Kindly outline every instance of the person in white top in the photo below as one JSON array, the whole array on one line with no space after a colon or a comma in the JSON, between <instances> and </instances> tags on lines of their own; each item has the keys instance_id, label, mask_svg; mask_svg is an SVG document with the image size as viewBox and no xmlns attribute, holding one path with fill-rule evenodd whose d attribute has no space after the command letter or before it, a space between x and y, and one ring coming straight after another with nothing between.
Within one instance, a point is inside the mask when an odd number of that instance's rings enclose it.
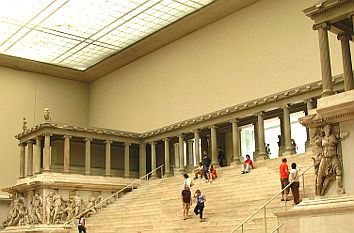
<instances>
[{"instance_id":1,"label":"person in white top","mask_svg":"<svg viewBox=\"0 0 354 233\"><path fill-rule=\"evenodd\" d=\"M291 168L289 176L289 180L291 184L290 188L291 188L292 193L295 205L299 204L300 203L299 194L299 173L297 169L295 168L297 167L296 163L292 163L291 166Z\"/></svg>"},{"instance_id":2,"label":"person in white top","mask_svg":"<svg viewBox=\"0 0 354 233\"><path fill-rule=\"evenodd\" d=\"M184 182L184 186L189 186L187 187L191 188L191 184L192 182L188 175L189 174L185 174L183 175L185 179Z\"/></svg>"},{"instance_id":3,"label":"person in white top","mask_svg":"<svg viewBox=\"0 0 354 233\"><path fill-rule=\"evenodd\" d=\"M86 222L84 216L84 215L83 213L80 217L79 221L78 228L79 233L86 233Z\"/></svg>"}]
</instances>

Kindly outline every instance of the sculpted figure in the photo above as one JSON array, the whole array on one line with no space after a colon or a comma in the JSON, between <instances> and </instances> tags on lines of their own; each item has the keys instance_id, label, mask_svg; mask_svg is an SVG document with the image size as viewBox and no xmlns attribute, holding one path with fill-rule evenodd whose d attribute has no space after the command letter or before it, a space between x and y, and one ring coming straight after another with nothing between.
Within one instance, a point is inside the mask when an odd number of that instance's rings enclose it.
<instances>
[{"instance_id":1,"label":"sculpted figure","mask_svg":"<svg viewBox=\"0 0 354 233\"><path fill-rule=\"evenodd\" d=\"M75 217L73 207L73 201L72 199L68 199L67 204L66 202L66 206L63 212L66 216L65 222L69 221L70 220Z\"/></svg>"},{"instance_id":2,"label":"sculpted figure","mask_svg":"<svg viewBox=\"0 0 354 233\"><path fill-rule=\"evenodd\" d=\"M43 209L43 204L42 199L38 193L37 194L36 192L32 198L31 212L30 210L31 216L32 224L36 224L43 223L42 216L41 214Z\"/></svg>"},{"instance_id":3,"label":"sculpted figure","mask_svg":"<svg viewBox=\"0 0 354 233\"><path fill-rule=\"evenodd\" d=\"M43 112L45 121L51 121L50 113L50 109L48 108L44 108Z\"/></svg>"},{"instance_id":4,"label":"sculpted figure","mask_svg":"<svg viewBox=\"0 0 354 233\"><path fill-rule=\"evenodd\" d=\"M314 133L311 141L311 145L313 156L312 158L314 163L314 170L316 177L315 183L315 187L318 187L317 186L317 181L319 166L323 155L322 142L322 132L321 128L316 128L315 130L314 128ZM315 189L316 195L319 195L318 190L317 188Z\"/></svg>"},{"instance_id":5,"label":"sculpted figure","mask_svg":"<svg viewBox=\"0 0 354 233\"><path fill-rule=\"evenodd\" d=\"M53 224L57 223L61 223L60 222L62 218L63 210L62 198L58 191L53 195L53 208L51 214L52 218L52 222Z\"/></svg>"},{"instance_id":6,"label":"sculpted figure","mask_svg":"<svg viewBox=\"0 0 354 233\"><path fill-rule=\"evenodd\" d=\"M103 199L103 196L101 191L100 191L97 196L95 201L95 205L99 204ZM100 207L102 210L102 203L101 205L96 207L96 211L97 209L98 208Z\"/></svg>"},{"instance_id":7,"label":"sculpted figure","mask_svg":"<svg viewBox=\"0 0 354 233\"><path fill-rule=\"evenodd\" d=\"M13 222L16 217L16 215L15 202L14 204L15 200L13 198L9 207L9 213L7 219L4 221L3 226L5 227L14 225L13 224Z\"/></svg>"},{"instance_id":8,"label":"sculpted figure","mask_svg":"<svg viewBox=\"0 0 354 233\"><path fill-rule=\"evenodd\" d=\"M49 224L52 222L51 219L51 215L53 208L53 192L51 191L50 190L46 197L45 202L45 219L46 217L45 221L48 225Z\"/></svg>"},{"instance_id":9,"label":"sculpted figure","mask_svg":"<svg viewBox=\"0 0 354 233\"><path fill-rule=\"evenodd\" d=\"M96 202L96 198L93 192L92 191L88 199L88 203L86 207L87 216L88 218L91 214L96 212L96 208L91 208L94 207Z\"/></svg>"},{"instance_id":10,"label":"sculpted figure","mask_svg":"<svg viewBox=\"0 0 354 233\"><path fill-rule=\"evenodd\" d=\"M332 126L328 124L324 126L323 130L324 134L321 139L321 143L323 152L318 168L317 182L316 187L318 195L325 195L330 183L335 180L337 184L337 193L340 194L344 193L342 181L342 165L339 156L340 156L337 149L338 145L341 140L338 136L334 134Z\"/></svg>"},{"instance_id":11,"label":"sculpted figure","mask_svg":"<svg viewBox=\"0 0 354 233\"><path fill-rule=\"evenodd\" d=\"M81 196L80 196L78 191L76 191L75 195L73 197L73 206L74 216L76 216L80 213L82 202L83 202Z\"/></svg>"}]
</instances>

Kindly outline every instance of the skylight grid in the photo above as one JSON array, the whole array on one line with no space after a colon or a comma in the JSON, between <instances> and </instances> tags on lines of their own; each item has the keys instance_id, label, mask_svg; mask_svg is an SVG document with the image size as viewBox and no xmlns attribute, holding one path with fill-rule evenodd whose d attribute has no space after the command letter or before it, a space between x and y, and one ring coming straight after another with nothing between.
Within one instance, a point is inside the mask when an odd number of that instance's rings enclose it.
<instances>
[{"instance_id":1,"label":"skylight grid","mask_svg":"<svg viewBox=\"0 0 354 233\"><path fill-rule=\"evenodd\" d=\"M215 0L87 0L83 1L79 0L3 0L0 10L0 53L53 64L83 71L110 56L124 49L159 30L210 3Z\"/></svg>"}]
</instances>

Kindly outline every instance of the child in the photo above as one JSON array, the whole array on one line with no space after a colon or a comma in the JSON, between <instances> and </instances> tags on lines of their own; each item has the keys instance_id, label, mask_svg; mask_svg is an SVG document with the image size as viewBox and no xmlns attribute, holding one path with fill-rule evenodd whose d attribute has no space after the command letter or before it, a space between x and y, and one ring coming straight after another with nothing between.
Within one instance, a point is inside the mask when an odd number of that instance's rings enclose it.
<instances>
[{"instance_id":1,"label":"child","mask_svg":"<svg viewBox=\"0 0 354 233\"><path fill-rule=\"evenodd\" d=\"M205 195L201 193L201 192L198 188L195 193L194 196L196 199L196 205L194 211L196 215L200 214L200 221L202 221L203 217L204 203L206 200Z\"/></svg>"}]
</instances>

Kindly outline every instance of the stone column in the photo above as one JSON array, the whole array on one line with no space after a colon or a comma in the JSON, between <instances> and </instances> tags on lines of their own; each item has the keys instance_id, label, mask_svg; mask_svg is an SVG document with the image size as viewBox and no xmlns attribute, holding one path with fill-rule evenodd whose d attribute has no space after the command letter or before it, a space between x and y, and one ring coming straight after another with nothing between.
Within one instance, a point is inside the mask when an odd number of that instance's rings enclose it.
<instances>
[{"instance_id":1,"label":"stone column","mask_svg":"<svg viewBox=\"0 0 354 233\"><path fill-rule=\"evenodd\" d=\"M264 159L266 158L265 145L265 140L264 123L264 114L262 112L257 114L258 122L258 135L259 153L259 159Z\"/></svg>"},{"instance_id":2,"label":"stone column","mask_svg":"<svg viewBox=\"0 0 354 233\"><path fill-rule=\"evenodd\" d=\"M26 168L27 168L26 176L32 176L33 174L33 143L31 140L27 142L27 150L28 148L27 153L28 151L27 156L27 164Z\"/></svg>"},{"instance_id":3,"label":"stone column","mask_svg":"<svg viewBox=\"0 0 354 233\"><path fill-rule=\"evenodd\" d=\"M284 127L284 120L283 113L280 117L279 115L280 125L280 136L281 142L280 140L280 145L278 145L279 149L278 147L278 157L281 157L283 154L285 150L285 139L284 134L285 136Z\"/></svg>"},{"instance_id":4,"label":"stone column","mask_svg":"<svg viewBox=\"0 0 354 233\"><path fill-rule=\"evenodd\" d=\"M211 134L211 151L212 149L211 156L212 164L214 165L218 165L217 152L218 154L217 147L217 130L216 132L217 127L215 125L211 125L213 126L210 126Z\"/></svg>"},{"instance_id":5,"label":"stone column","mask_svg":"<svg viewBox=\"0 0 354 233\"><path fill-rule=\"evenodd\" d=\"M50 144L50 139L51 135L49 134L45 134L44 141L44 147L43 164L43 171L45 172L49 172L50 170L50 161L51 157Z\"/></svg>"},{"instance_id":6,"label":"stone column","mask_svg":"<svg viewBox=\"0 0 354 233\"><path fill-rule=\"evenodd\" d=\"M258 159L259 155L259 143L258 128L258 123L256 122L257 123L253 123L254 133L255 149L255 150L253 154L253 158L254 160Z\"/></svg>"},{"instance_id":7,"label":"stone column","mask_svg":"<svg viewBox=\"0 0 354 233\"><path fill-rule=\"evenodd\" d=\"M86 175L90 175L91 173L91 143L92 139L90 138L85 138L85 173Z\"/></svg>"},{"instance_id":8,"label":"stone column","mask_svg":"<svg viewBox=\"0 0 354 233\"><path fill-rule=\"evenodd\" d=\"M349 41L351 40L351 36L347 34L342 34L337 37L341 42L342 53L343 67L344 86L344 90L347 91L353 89L354 85L353 80L353 74L352 67L351 54L350 50Z\"/></svg>"},{"instance_id":9,"label":"stone column","mask_svg":"<svg viewBox=\"0 0 354 233\"><path fill-rule=\"evenodd\" d=\"M326 96L334 94L333 89L330 58L330 52L328 38L328 30L330 30L330 24L326 23L321 23L323 24L317 25L313 28L318 31L319 42L320 56L321 67L322 79L322 86L323 90L322 92L322 96Z\"/></svg>"},{"instance_id":10,"label":"stone column","mask_svg":"<svg viewBox=\"0 0 354 233\"><path fill-rule=\"evenodd\" d=\"M232 164L242 163L243 162L243 158L241 161L240 148L240 137L238 123L239 122L237 119L233 119L232 121L231 119L232 129L232 137L233 151Z\"/></svg>"},{"instance_id":11,"label":"stone column","mask_svg":"<svg viewBox=\"0 0 354 233\"><path fill-rule=\"evenodd\" d=\"M150 143L151 145L151 172L152 170L151 177L152 179L157 178L156 172L157 171L153 169L156 169L156 142L152 142Z\"/></svg>"},{"instance_id":12,"label":"stone column","mask_svg":"<svg viewBox=\"0 0 354 233\"><path fill-rule=\"evenodd\" d=\"M310 151L311 140L313 135L313 130L311 128L307 128L306 126L307 140L305 144L306 151L308 150ZM311 99L307 99L304 101L306 105L306 115L309 115L309 111L313 109L313 100Z\"/></svg>"},{"instance_id":13,"label":"stone column","mask_svg":"<svg viewBox=\"0 0 354 233\"><path fill-rule=\"evenodd\" d=\"M128 143L125 143L124 146L124 177L128 178L129 176L130 178L130 157L129 159L130 155L130 145L132 144Z\"/></svg>"},{"instance_id":14,"label":"stone column","mask_svg":"<svg viewBox=\"0 0 354 233\"><path fill-rule=\"evenodd\" d=\"M165 176L169 177L171 175L170 172L170 140L169 138L165 138L164 141L164 148L165 154L164 152L165 158Z\"/></svg>"},{"instance_id":15,"label":"stone column","mask_svg":"<svg viewBox=\"0 0 354 233\"><path fill-rule=\"evenodd\" d=\"M111 145L112 141L105 141L105 176L111 176Z\"/></svg>"},{"instance_id":16,"label":"stone column","mask_svg":"<svg viewBox=\"0 0 354 233\"><path fill-rule=\"evenodd\" d=\"M19 144L20 148L20 177L18 178L24 178L25 176L25 153L26 145L23 143L21 143Z\"/></svg>"},{"instance_id":17,"label":"stone column","mask_svg":"<svg viewBox=\"0 0 354 233\"><path fill-rule=\"evenodd\" d=\"M145 175L146 175L146 145L145 143L141 143L140 145L139 143L139 176L141 177Z\"/></svg>"},{"instance_id":18,"label":"stone column","mask_svg":"<svg viewBox=\"0 0 354 233\"><path fill-rule=\"evenodd\" d=\"M70 140L71 136L65 135L64 136L64 173L70 173Z\"/></svg>"},{"instance_id":19,"label":"stone column","mask_svg":"<svg viewBox=\"0 0 354 233\"><path fill-rule=\"evenodd\" d=\"M179 166L180 168L179 161L180 161L179 158L179 143L174 143L174 155L175 163L174 167L175 169L174 171L176 175L176 171L179 171Z\"/></svg>"},{"instance_id":20,"label":"stone column","mask_svg":"<svg viewBox=\"0 0 354 233\"><path fill-rule=\"evenodd\" d=\"M34 174L38 174L40 173L41 163L42 150L41 139L42 138L38 137L36 139L36 152L34 157L33 166L33 170Z\"/></svg>"},{"instance_id":21,"label":"stone column","mask_svg":"<svg viewBox=\"0 0 354 233\"><path fill-rule=\"evenodd\" d=\"M187 167L188 172L192 172L194 167L193 150L193 148L194 140L189 140L187 141L188 153Z\"/></svg>"},{"instance_id":22,"label":"stone column","mask_svg":"<svg viewBox=\"0 0 354 233\"><path fill-rule=\"evenodd\" d=\"M198 165L201 160L200 155L200 147L199 138L200 140L199 132L200 131L196 130L194 132L194 149L195 147L194 151L195 149L196 164Z\"/></svg>"},{"instance_id":23,"label":"stone column","mask_svg":"<svg viewBox=\"0 0 354 233\"><path fill-rule=\"evenodd\" d=\"M185 172L184 157L184 139L182 134L180 134L179 137L179 171L181 174Z\"/></svg>"},{"instance_id":24,"label":"stone column","mask_svg":"<svg viewBox=\"0 0 354 233\"><path fill-rule=\"evenodd\" d=\"M285 150L286 151L282 154L285 155L289 155L294 153L292 146L291 139L291 125L290 118L289 107L290 106L286 105L283 108L283 116L284 132Z\"/></svg>"}]
</instances>

